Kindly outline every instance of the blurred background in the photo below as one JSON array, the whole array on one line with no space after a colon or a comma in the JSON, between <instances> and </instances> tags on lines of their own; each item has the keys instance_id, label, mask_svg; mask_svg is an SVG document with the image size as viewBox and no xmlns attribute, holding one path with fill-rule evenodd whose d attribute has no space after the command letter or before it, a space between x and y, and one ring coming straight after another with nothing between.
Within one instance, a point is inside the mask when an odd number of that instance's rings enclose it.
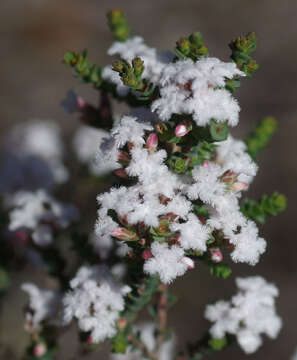
<instances>
[{"instance_id":1,"label":"blurred background","mask_svg":"<svg viewBox=\"0 0 297 360\"><path fill-rule=\"evenodd\" d=\"M114 7L122 7L134 33L144 37L148 45L161 49L173 49L177 39L194 31L201 31L212 55L227 61L231 52L227 45L231 39L254 30L258 37L258 48L254 56L260 67L251 79L241 81L242 85L236 95L242 107L240 124L234 133L241 136L247 134L255 122L264 115L274 115L278 120L279 128L268 149L262 152L259 158L260 169L249 195L254 197L277 190L286 194L289 200L288 210L277 217L269 219L261 233L268 243L268 248L257 267L233 265L233 275L225 281L211 277L206 268L196 269L174 283L174 290L181 299L170 314L171 322L179 339L178 349L188 341L194 341L209 326L203 318L204 304L234 294L234 277L260 274L280 288L280 295L277 302L278 311L283 319L283 328L277 341L265 340L264 345L257 353L250 355L250 359L290 359L297 345L297 240L295 236L295 224L297 211L296 192L297 75L297 2L290 0L189 0L185 1L173 0L152 1L76 0L55 1L51 0L1 0L0 5L0 28L1 58L0 75L1 82L0 99L1 137L12 124L24 122L34 118L53 119L59 122L68 141L79 124L76 118L65 113L60 103L69 89L73 88L90 102L97 102L97 93L89 86L80 84L61 62L64 51L89 48L90 58L99 64L104 65L110 62L106 52L111 43L111 36L106 23L106 11ZM33 278L42 285L42 280L33 268L28 267L20 274L14 275L12 286L0 317L0 359L20 359L28 338L23 329L22 307L26 300L19 288L24 279ZM104 347L97 353L83 357L75 355L74 339L68 333L61 339L62 349L58 359L107 359ZM94 222L96 204L94 195L82 194L78 203L82 213L87 209L88 223ZM219 359L245 359L245 355L237 347L218 354ZM90 207L95 211L91 215ZM95 193L101 191L99 186Z\"/></svg>"}]
</instances>

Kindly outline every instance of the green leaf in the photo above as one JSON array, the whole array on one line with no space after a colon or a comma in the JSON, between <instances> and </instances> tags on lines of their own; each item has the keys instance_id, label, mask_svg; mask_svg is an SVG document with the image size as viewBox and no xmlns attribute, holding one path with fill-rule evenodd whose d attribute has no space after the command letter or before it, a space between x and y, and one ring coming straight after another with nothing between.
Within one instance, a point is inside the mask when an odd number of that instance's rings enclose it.
<instances>
[{"instance_id":1,"label":"green leaf","mask_svg":"<svg viewBox=\"0 0 297 360\"><path fill-rule=\"evenodd\" d=\"M221 337L223 338L213 338L209 339L208 344L212 349L218 351L218 350L222 350L227 344L227 340L226 337Z\"/></svg>"},{"instance_id":2,"label":"green leaf","mask_svg":"<svg viewBox=\"0 0 297 360\"><path fill-rule=\"evenodd\" d=\"M227 123L218 123L216 120L212 119L210 123L210 133L212 137L213 140L218 141L223 141L227 139L228 135L228 128L226 124Z\"/></svg>"},{"instance_id":3,"label":"green leaf","mask_svg":"<svg viewBox=\"0 0 297 360\"><path fill-rule=\"evenodd\" d=\"M118 9L111 9L107 14L108 23L110 27L113 37L115 41L123 42L127 40L129 38L130 34L130 30L127 24L127 22L122 10Z\"/></svg>"},{"instance_id":4,"label":"green leaf","mask_svg":"<svg viewBox=\"0 0 297 360\"><path fill-rule=\"evenodd\" d=\"M188 37L183 37L179 39L176 43L175 52L177 56L184 59L185 58L190 58L194 61L196 61L200 58L208 55L208 49L205 45L203 39L203 38L200 32L194 32Z\"/></svg>"},{"instance_id":5,"label":"green leaf","mask_svg":"<svg viewBox=\"0 0 297 360\"><path fill-rule=\"evenodd\" d=\"M276 130L277 123L275 118L267 116L260 120L255 127L252 132L245 140L246 145L247 147L247 151L252 158L255 159L259 152L267 146L272 136Z\"/></svg>"},{"instance_id":6,"label":"green leaf","mask_svg":"<svg viewBox=\"0 0 297 360\"><path fill-rule=\"evenodd\" d=\"M123 332L119 332L112 338L111 343L111 351L114 353L125 353L128 345L129 344L126 338L126 336Z\"/></svg>"},{"instance_id":7,"label":"green leaf","mask_svg":"<svg viewBox=\"0 0 297 360\"><path fill-rule=\"evenodd\" d=\"M210 263L209 265L211 274L221 278L225 279L230 276L232 272L231 268L227 265L223 263Z\"/></svg>"},{"instance_id":8,"label":"green leaf","mask_svg":"<svg viewBox=\"0 0 297 360\"><path fill-rule=\"evenodd\" d=\"M287 200L284 195L277 192L275 192L269 196L265 194L261 197L259 201L254 200L246 198L243 200L240 207L243 214L247 217L264 225L267 215L274 216L285 210L287 206Z\"/></svg>"}]
</instances>

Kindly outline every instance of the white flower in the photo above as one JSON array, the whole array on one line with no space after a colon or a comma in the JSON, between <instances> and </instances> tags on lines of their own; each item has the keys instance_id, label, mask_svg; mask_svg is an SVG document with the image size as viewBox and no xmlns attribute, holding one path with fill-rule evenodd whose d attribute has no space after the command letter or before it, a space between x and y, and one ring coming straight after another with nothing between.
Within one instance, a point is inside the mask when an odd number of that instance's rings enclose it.
<instances>
[{"instance_id":1,"label":"white flower","mask_svg":"<svg viewBox=\"0 0 297 360\"><path fill-rule=\"evenodd\" d=\"M58 292L51 290L41 290L35 285L31 283L24 283L21 287L29 296L29 300L28 309L25 313L27 323L29 328L33 329L37 327L41 322L55 316L60 306L61 302L61 298Z\"/></svg>"},{"instance_id":2,"label":"white flower","mask_svg":"<svg viewBox=\"0 0 297 360\"><path fill-rule=\"evenodd\" d=\"M261 346L262 342L261 335L265 334L271 338L276 338L281 328L282 322L275 312L275 297L278 296L278 289L272 284L266 282L266 280L259 276L243 278L235 279L239 291L237 295L233 296L230 302L220 301L213 305L208 305L206 309L205 316L208 320L214 322L210 330L212 337L217 338L221 338L227 333L235 335L240 346L247 353L253 353Z\"/></svg>"},{"instance_id":3,"label":"white flower","mask_svg":"<svg viewBox=\"0 0 297 360\"><path fill-rule=\"evenodd\" d=\"M76 131L73 142L73 147L77 157L81 163L88 165L90 172L95 175L99 175L105 172L109 171L108 166L103 161L102 167L98 166L99 159L98 158L98 154L101 144L106 141L109 137L109 133L101 129L97 129L87 126L82 126ZM97 155L97 162L96 159L96 153ZM105 171L105 165L107 170Z\"/></svg>"},{"instance_id":4,"label":"white flower","mask_svg":"<svg viewBox=\"0 0 297 360\"><path fill-rule=\"evenodd\" d=\"M151 247L152 257L145 261L144 268L144 272L151 274L158 274L160 278L163 283L169 283L173 281L176 277L181 276L187 271L188 267L186 263L182 261L184 257L184 250L178 246L175 245L169 248L167 243L160 243L156 242L153 242Z\"/></svg>"},{"instance_id":5,"label":"white flower","mask_svg":"<svg viewBox=\"0 0 297 360\"><path fill-rule=\"evenodd\" d=\"M111 132L112 135L115 140L116 146L119 148L123 147L127 142L130 142L137 146L138 145L143 145L145 142L143 138L145 133L145 131L149 131L153 130L153 126L140 122L136 117L128 116L123 116L118 124L114 126Z\"/></svg>"},{"instance_id":6,"label":"white flower","mask_svg":"<svg viewBox=\"0 0 297 360\"><path fill-rule=\"evenodd\" d=\"M257 173L258 167L254 161L251 158L246 151L246 146L244 142L240 140L235 140L230 134L226 140L221 142L216 143L217 147L216 148L217 157L216 161L222 165L224 172L229 170L237 174L238 174L238 181L243 181L249 184L253 179Z\"/></svg>"},{"instance_id":7,"label":"white flower","mask_svg":"<svg viewBox=\"0 0 297 360\"><path fill-rule=\"evenodd\" d=\"M10 200L10 204L14 209L9 213L10 218L9 229L12 231L22 228L32 230L32 240L39 245L48 245L52 240L52 232L55 227L66 228L71 222L76 220L78 216L78 212L76 208L71 205L59 203L52 197L43 190L39 190L35 192L25 192L25 191L16 193Z\"/></svg>"},{"instance_id":8,"label":"white flower","mask_svg":"<svg viewBox=\"0 0 297 360\"><path fill-rule=\"evenodd\" d=\"M190 249L196 250L200 251L205 252L207 248L206 243L209 235L210 229L206 226L201 224L199 220L195 214L190 213L186 222L180 224L178 223L173 223L170 228L174 231L180 231L180 236L178 240L180 244L185 250Z\"/></svg>"},{"instance_id":9,"label":"white flower","mask_svg":"<svg viewBox=\"0 0 297 360\"><path fill-rule=\"evenodd\" d=\"M181 60L167 65L163 70L158 84L161 97L153 102L151 109L157 112L161 120L168 121L173 114L191 114L198 126L204 126L209 123L211 119L215 119L220 122L226 122L231 126L237 125L240 108L238 104L228 90L224 89L226 77L230 79L237 75L245 76L233 63L225 63L215 58L203 58L194 63L191 59Z\"/></svg>"},{"instance_id":10,"label":"white flower","mask_svg":"<svg viewBox=\"0 0 297 360\"><path fill-rule=\"evenodd\" d=\"M119 313L124 310L124 296L132 290L128 286L124 286L116 282L110 273L104 265L89 267L81 267L77 273L75 278L71 280L70 285L71 290L66 294L63 300L64 308L64 313L63 318L65 323L69 323L75 317L78 321L78 325L81 330L85 332L91 332L92 342L98 343L116 334L116 321L119 317Z\"/></svg>"},{"instance_id":11,"label":"white flower","mask_svg":"<svg viewBox=\"0 0 297 360\"><path fill-rule=\"evenodd\" d=\"M68 178L68 172L63 163L64 148L61 140L60 129L53 121L33 121L23 124L19 124L12 128L3 140L2 154L0 165L0 190L9 192L21 189L35 190L41 187L51 188L56 184L64 183Z\"/></svg>"}]
</instances>

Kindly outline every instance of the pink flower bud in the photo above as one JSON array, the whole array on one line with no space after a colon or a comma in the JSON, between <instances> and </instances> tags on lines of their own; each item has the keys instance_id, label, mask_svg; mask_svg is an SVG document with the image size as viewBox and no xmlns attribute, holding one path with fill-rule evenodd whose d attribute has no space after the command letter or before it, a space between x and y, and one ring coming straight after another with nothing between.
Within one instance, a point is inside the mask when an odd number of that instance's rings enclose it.
<instances>
[{"instance_id":1,"label":"pink flower bud","mask_svg":"<svg viewBox=\"0 0 297 360\"><path fill-rule=\"evenodd\" d=\"M184 257L181 259L181 263L185 264L186 266L187 264L187 268L190 269L194 269L195 265L194 261L190 258L188 257Z\"/></svg>"},{"instance_id":2,"label":"pink flower bud","mask_svg":"<svg viewBox=\"0 0 297 360\"><path fill-rule=\"evenodd\" d=\"M90 335L89 334L86 341L89 345L90 344L93 342L92 336Z\"/></svg>"},{"instance_id":3,"label":"pink flower bud","mask_svg":"<svg viewBox=\"0 0 297 360\"><path fill-rule=\"evenodd\" d=\"M150 150L155 150L158 144L158 137L156 133L151 133L148 137L146 141L146 147Z\"/></svg>"},{"instance_id":4,"label":"pink flower bud","mask_svg":"<svg viewBox=\"0 0 297 360\"><path fill-rule=\"evenodd\" d=\"M147 249L143 251L141 256L142 256L143 259L146 260L152 257L152 253L150 249Z\"/></svg>"},{"instance_id":5,"label":"pink flower bud","mask_svg":"<svg viewBox=\"0 0 297 360\"><path fill-rule=\"evenodd\" d=\"M124 164L128 164L130 162L130 158L128 153L124 151L120 150L118 153L118 161Z\"/></svg>"},{"instance_id":6,"label":"pink flower bud","mask_svg":"<svg viewBox=\"0 0 297 360\"><path fill-rule=\"evenodd\" d=\"M13 234L16 239L25 244L27 244L29 240L29 236L27 232L24 230L16 230Z\"/></svg>"},{"instance_id":7,"label":"pink flower bud","mask_svg":"<svg viewBox=\"0 0 297 360\"><path fill-rule=\"evenodd\" d=\"M33 352L36 357L40 357L44 355L46 353L47 349L46 344L44 343L40 343L36 345L35 345L33 349Z\"/></svg>"},{"instance_id":8,"label":"pink flower bud","mask_svg":"<svg viewBox=\"0 0 297 360\"><path fill-rule=\"evenodd\" d=\"M229 170L225 172L222 177L221 180L226 183L234 183L236 180L238 175L232 171L230 170Z\"/></svg>"},{"instance_id":9,"label":"pink flower bud","mask_svg":"<svg viewBox=\"0 0 297 360\"><path fill-rule=\"evenodd\" d=\"M176 126L176 127L174 132L176 137L181 137L187 134L191 129L191 128L188 122L184 121L180 123Z\"/></svg>"},{"instance_id":10,"label":"pink flower bud","mask_svg":"<svg viewBox=\"0 0 297 360\"><path fill-rule=\"evenodd\" d=\"M123 168L118 168L120 169L115 169L113 172L115 175L121 178L128 178L128 174L127 174L125 169Z\"/></svg>"},{"instance_id":11,"label":"pink flower bud","mask_svg":"<svg viewBox=\"0 0 297 360\"><path fill-rule=\"evenodd\" d=\"M232 188L235 192L239 192L246 188L248 185L247 183L243 182L235 182L232 187Z\"/></svg>"},{"instance_id":12,"label":"pink flower bud","mask_svg":"<svg viewBox=\"0 0 297 360\"><path fill-rule=\"evenodd\" d=\"M141 246L144 246L146 243L146 239L145 238L141 238L138 242Z\"/></svg>"},{"instance_id":13,"label":"pink flower bud","mask_svg":"<svg viewBox=\"0 0 297 360\"><path fill-rule=\"evenodd\" d=\"M82 97L78 96L77 95L76 102L76 103L78 110L81 110L85 107L86 103Z\"/></svg>"},{"instance_id":14,"label":"pink flower bud","mask_svg":"<svg viewBox=\"0 0 297 360\"><path fill-rule=\"evenodd\" d=\"M132 231L127 230L126 228L120 227L116 227L112 232L111 234L112 236L117 238L121 240L128 241L137 241L138 239L138 237L136 233Z\"/></svg>"},{"instance_id":15,"label":"pink flower bud","mask_svg":"<svg viewBox=\"0 0 297 360\"><path fill-rule=\"evenodd\" d=\"M208 167L209 165L209 161L203 161L202 164L203 167Z\"/></svg>"},{"instance_id":16,"label":"pink flower bud","mask_svg":"<svg viewBox=\"0 0 297 360\"><path fill-rule=\"evenodd\" d=\"M127 324L127 320L123 317L122 317L118 319L117 322L117 327L119 330L123 330L126 326Z\"/></svg>"},{"instance_id":17,"label":"pink flower bud","mask_svg":"<svg viewBox=\"0 0 297 360\"><path fill-rule=\"evenodd\" d=\"M210 250L209 248L211 260L215 263L218 263L222 261L223 260L223 256L222 253L219 248L211 248Z\"/></svg>"}]
</instances>

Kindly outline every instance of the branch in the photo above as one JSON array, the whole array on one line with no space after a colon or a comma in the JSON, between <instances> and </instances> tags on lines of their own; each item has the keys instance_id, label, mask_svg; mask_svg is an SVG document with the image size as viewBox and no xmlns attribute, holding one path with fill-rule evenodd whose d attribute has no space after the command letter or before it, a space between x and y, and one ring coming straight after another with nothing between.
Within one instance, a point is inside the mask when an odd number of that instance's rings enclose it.
<instances>
[{"instance_id":1,"label":"branch","mask_svg":"<svg viewBox=\"0 0 297 360\"><path fill-rule=\"evenodd\" d=\"M164 333L166 329L167 325L167 311L168 295L167 288L168 290L168 285L162 284L159 287L160 293L157 306L157 318L158 322L157 327L158 333L156 341L156 348L158 354L164 340Z\"/></svg>"},{"instance_id":2,"label":"branch","mask_svg":"<svg viewBox=\"0 0 297 360\"><path fill-rule=\"evenodd\" d=\"M131 334L130 333L127 337L127 340L130 342L142 352L148 359L153 360L158 360L157 356L147 348L145 344L142 341Z\"/></svg>"}]
</instances>

